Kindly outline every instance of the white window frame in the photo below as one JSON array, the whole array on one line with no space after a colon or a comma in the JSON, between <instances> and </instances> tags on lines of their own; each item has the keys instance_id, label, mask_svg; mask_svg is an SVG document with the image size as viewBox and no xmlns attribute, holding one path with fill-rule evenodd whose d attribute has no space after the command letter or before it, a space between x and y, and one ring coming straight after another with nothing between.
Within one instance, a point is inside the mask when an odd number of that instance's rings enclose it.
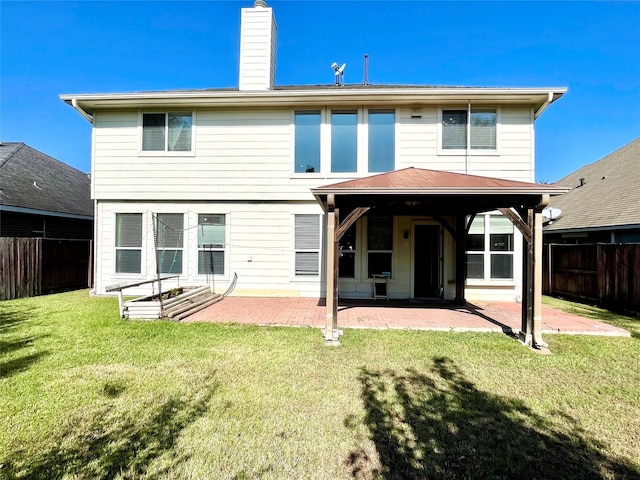
<instances>
[{"instance_id":1,"label":"white window frame","mask_svg":"<svg viewBox=\"0 0 640 480\"><path fill-rule=\"evenodd\" d=\"M442 106L438 108L437 117L437 155L457 155L475 156L479 155L486 156L500 155L501 125L501 108L492 105L470 104L465 105L460 105ZM471 115L473 110L495 110L496 116L496 149L471 149ZM467 115L466 130L466 148L460 149L444 149L442 144L443 140L443 126L442 122L443 112L449 110L466 111Z\"/></svg>"},{"instance_id":2,"label":"white window frame","mask_svg":"<svg viewBox=\"0 0 640 480\"><path fill-rule=\"evenodd\" d=\"M157 272L161 274L179 275L181 277L187 275L186 269L187 262L185 244L187 240L186 237L187 230L185 228L185 218L188 216L183 212L163 212L158 212L153 214L153 221L156 222L156 237L159 241L160 235L160 221L158 218L159 215L182 215L182 231L180 236L183 244L179 247L169 246L160 247L160 245L154 245L155 255L157 256L161 250L177 251L181 252L181 257L180 272L175 273L167 272ZM158 261L155 257L154 259L154 263L159 266Z\"/></svg>"},{"instance_id":3,"label":"white window frame","mask_svg":"<svg viewBox=\"0 0 640 480\"><path fill-rule=\"evenodd\" d=\"M293 230L293 256L292 263L293 277L297 279L317 279L321 274L322 250L322 242L323 236L322 223L323 216L319 214L309 213L297 213L292 215L293 225L292 232ZM296 246L297 226L297 217L303 217L317 217L318 232L317 245L313 247L312 246L300 247ZM297 253L317 253L317 273L298 273L297 268Z\"/></svg>"},{"instance_id":4,"label":"white window frame","mask_svg":"<svg viewBox=\"0 0 640 480\"><path fill-rule=\"evenodd\" d=\"M141 212L128 212L115 212L113 215L114 247L113 266L113 275L119 277L139 277L143 274L144 256L144 251L143 247L144 243L145 215ZM118 228L118 223L117 219L119 215L139 215L140 217L141 236L140 241L140 246L132 247L121 247L117 246ZM121 250L136 251L140 251L140 261L139 272L117 272L117 252Z\"/></svg>"},{"instance_id":5,"label":"white window frame","mask_svg":"<svg viewBox=\"0 0 640 480\"><path fill-rule=\"evenodd\" d=\"M190 110L163 110L159 111L153 110L144 110L139 112L139 147L138 156L165 156L190 157L195 156L196 130L196 111ZM186 151L172 151L168 149L168 140L169 114L191 114L191 141L190 150ZM165 114L165 119L164 150L143 150L144 136L144 114Z\"/></svg>"},{"instance_id":6,"label":"white window frame","mask_svg":"<svg viewBox=\"0 0 640 480\"><path fill-rule=\"evenodd\" d=\"M319 177L324 178L355 178L382 172L368 172L368 141L369 137L368 118L369 110L393 112L395 117L394 128L394 170L397 164L398 136L398 120L399 116L397 108L373 107L352 107L347 106L341 107L336 105L331 107L311 108L302 108L292 109L290 113L290 132L291 136L290 159L290 178L294 179ZM356 145L357 149L356 158L356 172L332 172L331 167L331 136L332 132L331 117L332 112L340 112L351 111L357 113ZM320 170L316 172L295 172L296 161L295 152L295 116L297 112L316 112L320 111Z\"/></svg>"},{"instance_id":7,"label":"white window frame","mask_svg":"<svg viewBox=\"0 0 640 480\"><path fill-rule=\"evenodd\" d=\"M207 212L199 212L195 213L196 228L200 228L199 217L201 215L220 216L224 216L225 237L223 246L212 249L201 248L199 245L198 233L197 231L195 237L196 249L195 275L200 278L206 278L207 276L219 279L223 279L228 278L228 260L229 224L229 212L219 212L215 213ZM220 274L215 274L199 273L199 257L201 251L215 251L213 252L222 251L223 253L223 263L224 273Z\"/></svg>"},{"instance_id":8,"label":"white window frame","mask_svg":"<svg viewBox=\"0 0 640 480\"><path fill-rule=\"evenodd\" d=\"M465 250L465 262L467 255L483 255L483 278L473 278L467 277L467 283L470 285L495 284L506 284L511 285L516 281L517 267L515 262L516 258L515 254L518 249L517 242L517 229L513 225L512 240L512 250L508 251L497 251L491 250L491 217L503 217L498 213L488 213L477 215L476 219L482 217L484 225L484 250ZM494 255L510 255L512 259L512 275L508 278L491 278L491 256Z\"/></svg>"}]
</instances>

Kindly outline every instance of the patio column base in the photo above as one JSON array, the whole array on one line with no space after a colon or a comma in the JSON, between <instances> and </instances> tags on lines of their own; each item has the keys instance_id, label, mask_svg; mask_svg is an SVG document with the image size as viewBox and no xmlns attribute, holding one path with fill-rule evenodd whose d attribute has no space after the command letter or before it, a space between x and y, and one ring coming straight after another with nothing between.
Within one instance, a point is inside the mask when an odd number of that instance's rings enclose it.
<instances>
[{"instance_id":1,"label":"patio column base","mask_svg":"<svg viewBox=\"0 0 640 480\"><path fill-rule=\"evenodd\" d=\"M325 345L332 346L340 346L339 337L343 335L343 331L338 329L332 329L332 332L327 332L326 330L323 334L323 336L325 341Z\"/></svg>"},{"instance_id":2,"label":"patio column base","mask_svg":"<svg viewBox=\"0 0 640 480\"><path fill-rule=\"evenodd\" d=\"M520 342L527 346L532 347L533 345L533 337L531 333L527 333L520 331L518 335L518 338Z\"/></svg>"}]
</instances>

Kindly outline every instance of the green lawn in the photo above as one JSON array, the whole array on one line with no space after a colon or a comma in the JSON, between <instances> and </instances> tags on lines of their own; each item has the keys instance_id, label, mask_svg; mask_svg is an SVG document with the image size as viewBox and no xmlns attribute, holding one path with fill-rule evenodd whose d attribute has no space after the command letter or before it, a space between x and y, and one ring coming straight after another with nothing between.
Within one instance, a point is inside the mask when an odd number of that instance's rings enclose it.
<instances>
[{"instance_id":1,"label":"green lawn","mask_svg":"<svg viewBox=\"0 0 640 480\"><path fill-rule=\"evenodd\" d=\"M115 298L89 298L87 290L0 303L0 478L159 479L195 479L486 478L581 478L640 478L640 338L546 335L554 355L540 355L503 334L346 330L340 347L326 347L317 328L265 328L227 325L126 321L118 318Z\"/></svg>"}]
</instances>

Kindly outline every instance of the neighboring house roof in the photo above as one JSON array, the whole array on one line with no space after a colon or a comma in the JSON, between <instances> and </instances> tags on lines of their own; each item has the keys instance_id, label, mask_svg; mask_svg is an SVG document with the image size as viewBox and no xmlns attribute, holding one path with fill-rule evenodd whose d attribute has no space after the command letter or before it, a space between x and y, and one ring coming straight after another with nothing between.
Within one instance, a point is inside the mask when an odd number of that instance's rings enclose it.
<instances>
[{"instance_id":1,"label":"neighboring house roof","mask_svg":"<svg viewBox=\"0 0 640 480\"><path fill-rule=\"evenodd\" d=\"M569 230L599 230L612 227L640 227L640 195L638 190L640 186L640 137L598 161L583 167L556 182L557 185L564 185L572 188L567 194L552 199L550 206L561 210L561 216L545 227L546 232L561 232Z\"/></svg>"},{"instance_id":2,"label":"neighboring house roof","mask_svg":"<svg viewBox=\"0 0 640 480\"><path fill-rule=\"evenodd\" d=\"M465 104L471 101L480 103L529 105L533 106L536 118L552 103L561 97L568 90L563 87L528 88L395 85L305 85L277 86L272 90L247 91L236 88L218 88L116 93L80 94L60 94L61 99L78 110L88 121L97 109L104 108L162 108L191 106L196 107L210 107L275 106L286 107L323 104L327 103L360 104L364 101L381 105L399 106L397 105L437 104L461 102Z\"/></svg>"},{"instance_id":3,"label":"neighboring house roof","mask_svg":"<svg viewBox=\"0 0 640 480\"><path fill-rule=\"evenodd\" d=\"M0 210L37 214L93 219L93 207L90 195L90 179L88 175L54 158L28 146L21 142L1 142L0 147Z\"/></svg>"}]
</instances>

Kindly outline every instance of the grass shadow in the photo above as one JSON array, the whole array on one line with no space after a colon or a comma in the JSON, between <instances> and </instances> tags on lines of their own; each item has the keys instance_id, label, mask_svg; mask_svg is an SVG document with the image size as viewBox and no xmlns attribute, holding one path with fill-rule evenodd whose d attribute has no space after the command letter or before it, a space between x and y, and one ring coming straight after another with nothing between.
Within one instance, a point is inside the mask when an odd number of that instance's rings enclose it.
<instances>
[{"instance_id":1,"label":"grass shadow","mask_svg":"<svg viewBox=\"0 0 640 480\"><path fill-rule=\"evenodd\" d=\"M8 358L19 354L21 350L30 349L34 349L38 338L34 336L20 336L20 332L24 324L32 317L33 313L30 309L23 307L22 308L12 304L0 303L0 378L6 378L26 370L32 365L48 354L48 351L38 351L20 356L16 358Z\"/></svg>"},{"instance_id":2,"label":"grass shadow","mask_svg":"<svg viewBox=\"0 0 640 480\"><path fill-rule=\"evenodd\" d=\"M345 461L355 479L440 479L531 478L562 479L639 478L640 470L626 460L608 457L602 453L604 446L588 438L573 420L561 413L555 418L541 417L519 400L505 398L477 389L450 359L436 357L428 375L410 369L401 374L390 370L380 372L362 368L360 373L361 393L365 409L365 423L378 454L379 461L369 458L363 449L353 450Z\"/></svg>"},{"instance_id":3,"label":"grass shadow","mask_svg":"<svg viewBox=\"0 0 640 480\"><path fill-rule=\"evenodd\" d=\"M10 480L26 478L33 479L75 478L83 479L140 478L152 479L163 478L178 464L187 460L186 456L178 456L173 450L182 430L202 417L207 411L210 400L218 386L210 377L202 381L198 390L188 396L182 395L169 396L160 402L142 406L137 412L124 414L113 407L112 403L103 404L89 415L79 415L69 421L57 438L51 439L49 448L34 452L24 449L15 451L8 457L0 461L2 477ZM117 397L122 391L122 386L107 384L103 392L107 398ZM153 470L152 462L165 454L168 460L160 463L166 466Z\"/></svg>"}]
</instances>

